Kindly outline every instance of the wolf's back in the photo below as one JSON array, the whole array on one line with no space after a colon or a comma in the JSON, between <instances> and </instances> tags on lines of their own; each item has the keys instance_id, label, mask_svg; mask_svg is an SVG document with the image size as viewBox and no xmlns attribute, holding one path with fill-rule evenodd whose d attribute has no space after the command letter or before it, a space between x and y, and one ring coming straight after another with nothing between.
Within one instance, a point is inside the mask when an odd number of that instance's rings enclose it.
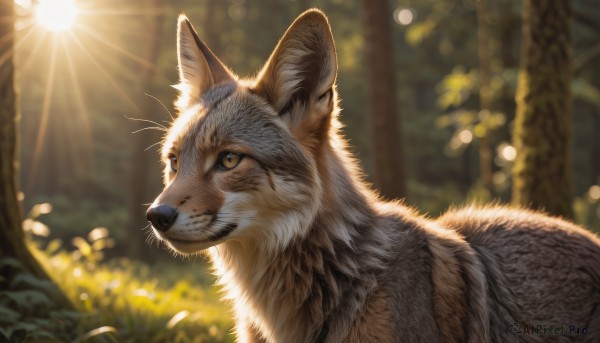
<instances>
[{"instance_id":1,"label":"wolf's back","mask_svg":"<svg viewBox=\"0 0 600 343\"><path fill-rule=\"evenodd\" d=\"M475 251L483 267L487 289L487 301L490 307L490 337L497 341L504 341L508 332L515 341L571 341L600 342L600 241L595 235L567 221L528 211L493 207L484 209L468 208L449 212L438 219L437 223L460 233Z\"/></svg>"}]
</instances>

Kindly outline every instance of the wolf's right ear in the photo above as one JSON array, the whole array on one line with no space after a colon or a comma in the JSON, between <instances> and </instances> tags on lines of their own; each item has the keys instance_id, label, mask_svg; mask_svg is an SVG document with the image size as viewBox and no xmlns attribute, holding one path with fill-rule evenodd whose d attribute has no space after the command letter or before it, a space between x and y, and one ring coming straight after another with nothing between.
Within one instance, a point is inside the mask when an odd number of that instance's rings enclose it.
<instances>
[{"instance_id":1,"label":"wolf's right ear","mask_svg":"<svg viewBox=\"0 0 600 343\"><path fill-rule=\"evenodd\" d=\"M296 117L291 120L305 122L316 121L332 112L334 103L334 86L337 73L337 58L331 30L327 19L321 11L312 8L300 15L288 29L281 39L259 75L254 90L265 97L280 115L286 114L296 105L304 105L308 107L315 104L318 109L310 118L302 117Z\"/></svg>"},{"instance_id":2,"label":"wolf's right ear","mask_svg":"<svg viewBox=\"0 0 600 343\"><path fill-rule=\"evenodd\" d=\"M179 71L180 83L174 87L181 92L177 100L176 105L178 109L183 111L191 105L199 101L201 97L208 89L219 84L235 80L234 76L212 52L199 38L196 32L186 16L182 14L178 19L177 42L177 47Z\"/></svg>"}]
</instances>

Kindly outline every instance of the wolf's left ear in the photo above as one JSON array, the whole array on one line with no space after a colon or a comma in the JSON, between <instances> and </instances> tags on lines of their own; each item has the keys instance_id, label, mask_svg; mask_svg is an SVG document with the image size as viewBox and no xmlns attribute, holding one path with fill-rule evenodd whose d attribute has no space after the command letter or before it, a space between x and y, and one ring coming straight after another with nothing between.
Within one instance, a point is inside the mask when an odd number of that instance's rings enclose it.
<instances>
[{"instance_id":1,"label":"wolf's left ear","mask_svg":"<svg viewBox=\"0 0 600 343\"><path fill-rule=\"evenodd\" d=\"M333 110L333 89L337 73L337 58L331 30L327 19L321 11L313 9L305 12L298 17L288 29L281 39L259 75L258 80L254 88L256 92L264 96L281 116L288 113L297 105L301 105L306 109L312 108L318 112L312 115L327 115ZM293 120L302 120L307 118L289 118Z\"/></svg>"},{"instance_id":2,"label":"wolf's left ear","mask_svg":"<svg viewBox=\"0 0 600 343\"><path fill-rule=\"evenodd\" d=\"M182 14L178 18L177 45L178 59L180 82L175 88L179 89L181 93L176 103L177 107L182 110L199 101L201 97L208 89L222 83L233 81L234 77L223 64L199 38L196 32L186 16Z\"/></svg>"}]
</instances>

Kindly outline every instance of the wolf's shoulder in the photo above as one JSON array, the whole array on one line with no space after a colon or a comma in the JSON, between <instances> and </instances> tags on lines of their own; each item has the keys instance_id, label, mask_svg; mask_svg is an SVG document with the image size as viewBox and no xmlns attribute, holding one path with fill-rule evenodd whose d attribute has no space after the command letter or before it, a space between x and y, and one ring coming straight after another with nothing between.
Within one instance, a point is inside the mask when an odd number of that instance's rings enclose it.
<instances>
[{"instance_id":1,"label":"wolf's shoulder","mask_svg":"<svg viewBox=\"0 0 600 343\"><path fill-rule=\"evenodd\" d=\"M600 279L600 238L590 231L565 219L551 216L537 211L498 205L478 206L474 205L451 209L439 217L432 219L421 216L410 209L399 204L386 204L380 212L383 217L392 239L400 249L394 249L397 254L406 255L407 247L419 246L426 251L446 251L452 254L473 253L480 258L484 255L505 261L523 258L527 256L537 260L554 261L558 264L568 261L586 261L590 264L597 264L593 271Z\"/></svg>"},{"instance_id":2,"label":"wolf's shoulder","mask_svg":"<svg viewBox=\"0 0 600 343\"><path fill-rule=\"evenodd\" d=\"M588 271L596 280L596 284L600 284L600 240L596 234L563 218L553 217L540 212L500 206L478 207L471 206L463 208L450 210L436 220L439 225L454 230L463 236L470 246L478 252L480 256L487 254L497 260L508 265L527 264L532 268L542 265L551 265L562 270L569 270L577 266Z\"/></svg>"},{"instance_id":3,"label":"wolf's shoulder","mask_svg":"<svg viewBox=\"0 0 600 343\"><path fill-rule=\"evenodd\" d=\"M600 247L600 239L593 233L565 219L548 215L541 212L505 206L472 206L451 209L434 221L439 225L459 232L470 241L475 241L491 236L529 236L550 239L554 237L558 239L581 238L587 238Z\"/></svg>"}]
</instances>

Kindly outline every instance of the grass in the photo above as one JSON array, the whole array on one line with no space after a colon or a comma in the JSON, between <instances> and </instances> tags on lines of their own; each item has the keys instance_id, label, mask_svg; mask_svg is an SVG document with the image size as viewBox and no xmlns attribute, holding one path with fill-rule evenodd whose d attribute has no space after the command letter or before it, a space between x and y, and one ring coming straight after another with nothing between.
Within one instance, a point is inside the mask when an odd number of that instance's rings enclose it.
<instances>
[{"instance_id":1,"label":"grass","mask_svg":"<svg viewBox=\"0 0 600 343\"><path fill-rule=\"evenodd\" d=\"M13 311L13 322L0 320L0 327L6 325L7 329L0 332L0 342L3 334L9 342L34 341L45 339L52 341L100 342L234 342L234 336L231 332L232 323L230 308L219 300L218 289L212 286L214 279L210 276L205 263L185 264L175 260L171 263L161 263L150 266L143 263L123 258L107 261L103 260L103 250L110 246L111 240L102 229L94 229L87 238L76 238L73 242L77 249L69 252L61 248L61 241L54 240L43 249L30 240L30 248L40 262L76 307L76 311L54 311L39 289L38 283L44 283L30 275L26 277L31 280L32 292L40 293L38 301L44 306L43 311L24 308L32 301L24 297L13 299L17 293L30 291L21 286L0 292L0 311ZM58 317L65 317L60 327L53 324ZM32 323L23 327L18 323ZM7 263L19 264L14 260ZM43 335L35 334L43 331Z\"/></svg>"}]
</instances>

